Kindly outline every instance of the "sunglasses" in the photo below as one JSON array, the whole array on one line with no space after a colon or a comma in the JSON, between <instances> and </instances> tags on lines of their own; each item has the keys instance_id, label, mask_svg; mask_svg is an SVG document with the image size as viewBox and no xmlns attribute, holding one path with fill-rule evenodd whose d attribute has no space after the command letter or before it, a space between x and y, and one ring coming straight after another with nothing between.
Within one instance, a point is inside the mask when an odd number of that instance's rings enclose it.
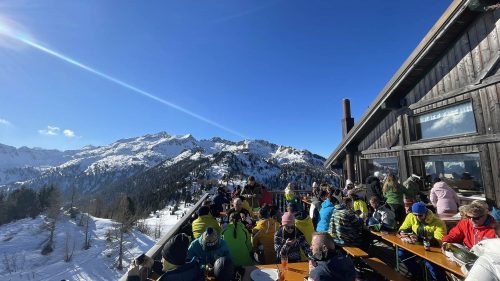
<instances>
[{"instance_id":1,"label":"sunglasses","mask_svg":"<svg viewBox=\"0 0 500 281\"><path fill-rule=\"evenodd\" d=\"M294 226L289 226L285 225L284 228L287 230L293 230L294 228Z\"/></svg>"},{"instance_id":2,"label":"sunglasses","mask_svg":"<svg viewBox=\"0 0 500 281\"><path fill-rule=\"evenodd\" d=\"M414 214L415 216L419 217L423 217L426 215L424 214Z\"/></svg>"},{"instance_id":3,"label":"sunglasses","mask_svg":"<svg viewBox=\"0 0 500 281\"><path fill-rule=\"evenodd\" d=\"M485 216L483 215L475 217L467 215L465 216L469 219L475 220L475 221L479 220L483 217Z\"/></svg>"}]
</instances>

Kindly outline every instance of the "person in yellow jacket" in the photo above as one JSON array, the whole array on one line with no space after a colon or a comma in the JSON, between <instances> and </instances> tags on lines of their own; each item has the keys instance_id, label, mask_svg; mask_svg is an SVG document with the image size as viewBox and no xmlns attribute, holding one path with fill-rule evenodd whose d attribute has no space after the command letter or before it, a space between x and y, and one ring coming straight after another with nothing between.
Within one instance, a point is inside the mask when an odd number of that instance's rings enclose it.
<instances>
[{"instance_id":1,"label":"person in yellow jacket","mask_svg":"<svg viewBox=\"0 0 500 281\"><path fill-rule=\"evenodd\" d=\"M365 222L368 217L368 208L366 202L361 199L360 199L358 195L354 193L350 193L349 196L352 198L353 202L353 209L354 211L358 216L360 218Z\"/></svg>"},{"instance_id":2,"label":"person in yellow jacket","mask_svg":"<svg viewBox=\"0 0 500 281\"><path fill-rule=\"evenodd\" d=\"M295 225L297 229L301 231L304 235L306 241L307 241L310 245L312 240L312 236L315 231L314 226L312 220L309 216L307 211L304 211L297 213L295 219ZM306 262L307 258L301 249L300 256L301 254L301 260Z\"/></svg>"},{"instance_id":3,"label":"person in yellow jacket","mask_svg":"<svg viewBox=\"0 0 500 281\"><path fill-rule=\"evenodd\" d=\"M447 231L445 223L436 215L431 211L427 209L425 204L421 202L417 202L412 205L412 212L407 215L403 223L399 229L399 232L401 239L409 243L414 243L418 241L428 242L429 243L434 242L435 245L440 246L442 240ZM413 275L413 279L422 280L422 271L413 254L409 253L401 248L399 248L398 255L401 261L402 259L409 270ZM425 260L425 266L429 273L428 280L445 280L445 274L442 268L441 268Z\"/></svg>"},{"instance_id":4,"label":"person in yellow jacket","mask_svg":"<svg viewBox=\"0 0 500 281\"><path fill-rule=\"evenodd\" d=\"M258 258L256 259L262 264L272 264L276 262L276 254L274 248L274 234L280 227L279 223L274 219L270 215L270 207L266 206L259 210L260 221L259 219L256 223L256 226L252 230L252 251L257 254Z\"/></svg>"},{"instance_id":5,"label":"person in yellow jacket","mask_svg":"<svg viewBox=\"0 0 500 281\"><path fill-rule=\"evenodd\" d=\"M209 227L212 227L218 234L219 236L222 232L222 230L217 221L210 213L210 208L207 206L202 206L198 211L198 218L193 221L192 226L193 237L196 239Z\"/></svg>"}]
</instances>

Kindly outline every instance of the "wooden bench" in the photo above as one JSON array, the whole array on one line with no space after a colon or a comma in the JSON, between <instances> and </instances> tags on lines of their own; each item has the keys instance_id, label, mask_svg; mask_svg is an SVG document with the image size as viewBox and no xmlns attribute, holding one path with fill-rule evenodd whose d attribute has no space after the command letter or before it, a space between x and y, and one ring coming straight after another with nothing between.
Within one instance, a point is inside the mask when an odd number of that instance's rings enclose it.
<instances>
[{"instance_id":1,"label":"wooden bench","mask_svg":"<svg viewBox=\"0 0 500 281\"><path fill-rule=\"evenodd\" d=\"M408 279L399 273L394 269L379 259L374 257L370 258L364 258L362 259L367 265L380 274L388 280L393 281L409 281L409 279Z\"/></svg>"},{"instance_id":2,"label":"wooden bench","mask_svg":"<svg viewBox=\"0 0 500 281\"><path fill-rule=\"evenodd\" d=\"M353 257L358 258L364 258L370 256L365 251L357 247L347 246L342 246L342 249L348 254Z\"/></svg>"},{"instance_id":3,"label":"wooden bench","mask_svg":"<svg viewBox=\"0 0 500 281\"><path fill-rule=\"evenodd\" d=\"M387 279L393 281L410 281L406 278L394 269L379 259L374 257L370 258L368 253L361 249L357 247L347 246L342 246L342 248L346 253L359 261L361 261L367 265L381 275Z\"/></svg>"}]
</instances>

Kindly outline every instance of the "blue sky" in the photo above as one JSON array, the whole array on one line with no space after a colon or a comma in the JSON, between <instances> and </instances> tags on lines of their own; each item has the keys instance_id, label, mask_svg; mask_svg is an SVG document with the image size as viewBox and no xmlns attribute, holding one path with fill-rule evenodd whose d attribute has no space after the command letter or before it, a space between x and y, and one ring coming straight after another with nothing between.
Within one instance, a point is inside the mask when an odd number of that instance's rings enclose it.
<instances>
[{"instance_id":1,"label":"blue sky","mask_svg":"<svg viewBox=\"0 0 500 281\"><path fill-rule=\"evenodd\" d=\"M418 0L396 1L256 1L215 0L192 1L125 1L5 0L0 2L0 26L12 32L19 32L34 42L173 104L240 134L225 130L112 82L44 52L0 34L0 143L16 146L71 149L90 144L103 145L118 139L165 131L172 134L192 134L198 139L217 136L236 141L243 138L260 139L308 150L327 157L341 140L341 98L350 98L355 121L360 117L379 92L452 1Z\"/></svg>"}]
</instances>

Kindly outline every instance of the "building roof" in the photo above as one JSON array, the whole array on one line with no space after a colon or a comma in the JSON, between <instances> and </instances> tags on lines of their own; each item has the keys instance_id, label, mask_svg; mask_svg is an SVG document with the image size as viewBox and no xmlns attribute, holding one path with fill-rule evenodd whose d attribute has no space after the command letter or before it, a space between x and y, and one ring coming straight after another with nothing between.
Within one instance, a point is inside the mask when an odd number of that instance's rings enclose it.
<instances>
[{"instance_id":1,"label":"building roof","mask_svg":"<svg viewBox=\"0 0 500 281\"><path fill-rule=\"evenodd\" d=\"M395 104L400 105L402 100L405 96L439 59L449 47L467 27L473 19L475 19L479 13L466 8L470 0L454 0L444 13L438 20L406 60L381 91L366 111L328 158L325 163L325 167L340 165L347 149L354 146L365 137L376 124L380 120L391 112L387 109Z\"/></svg>"}]
</instances>

